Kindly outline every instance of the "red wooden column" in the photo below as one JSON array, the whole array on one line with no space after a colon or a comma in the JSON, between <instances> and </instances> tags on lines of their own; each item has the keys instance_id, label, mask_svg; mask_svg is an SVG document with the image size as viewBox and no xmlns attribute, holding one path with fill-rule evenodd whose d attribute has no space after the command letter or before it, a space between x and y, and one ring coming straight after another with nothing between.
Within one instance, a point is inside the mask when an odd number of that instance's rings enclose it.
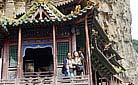
<instances>
[{"instance_id":1,"label":"red wooden column","mask_svg":"<svg viewBox=\"0 0 138 85\"><path fill-rule=\"evenodd\" d=\"M21 54L22 50L21 52L22 46L22 35L21 31L22 33L21 27L19 27L18 38L18 58L17 71L17 78L20 78L22 75L22 58Z\"/></svg>"},{"instance_id":2,"label":"red wooden column","mask_svg":"<svg viewBox=\"0 0 138 85\"><path fill-rule=\"evenodd\" d=\"M85 26L86 40L86 53L87 63L88 69L87 67L89 79L90 81L90 85L93 85L92 72L91 60L90 49L89 37L88 28L87 15L85 17Z\"/></svg>"},{"instance_id":3,"label":"red wooden column","mask_svg":"<svg viewBox=\"0 0 138 85\"><path fill-rule=\"evenodd\" d=\"M3 58L3 48L1 48L1 52L0 65L0 79L2 79L2 71L3 67L2 69L3 65L3 60L2 62Z\"/></svg>"},{"instance_id":4,"label":"red wooden column","mask_svg":"<svg viewBox=\"0 0 138 85\"><path fill-rule=\"evenodd\" d=\"M56 49L56 37L55 32L56 34L55 30L56 32L55 27L55 25L53 23L53 55L54 67L54 85L56 85L57 73L57 62Z\"/></svg>"},{"instance_id":5,"label":"red wooden column","mask_svg":"<svg viewBox=\"0 0 138 85\"><path fill-rule=\"evenodd\" d=\"M3 60L2 73L2 79L8 79L8 72L9 58L9 41L10 40L6 39L4 41L3 53L2 58L3 56Z\"/></svg>"}]
</instances>

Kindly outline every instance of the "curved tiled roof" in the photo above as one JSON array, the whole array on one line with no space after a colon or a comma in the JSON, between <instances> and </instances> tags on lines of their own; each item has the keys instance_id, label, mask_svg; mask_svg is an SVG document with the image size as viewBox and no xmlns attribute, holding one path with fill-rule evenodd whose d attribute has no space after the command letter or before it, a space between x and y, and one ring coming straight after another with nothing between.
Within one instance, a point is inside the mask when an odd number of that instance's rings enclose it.
<instances>
[{"instance_id":1,"label":"curved tiled roof","mask_svg":"<svg viewBox=\"0 0 138 85\"><path fill-rule=\"evenodd\" d=\"M51 0L53 1L55 6L60 6L68 4L74 1L75 0Z\"/></svg>"},{"instance_id":2,"label":"curved tiled roof","mask_svg":"<svg viewBox=\"0 0 138 85\"><path fill-rule=\"evenodd\" d=\"M109 60L98 47L97 44L97 40L93 41L95 42L94 49L92 49L92 62L94 66L95 70L96 68L97 70L100 74L102 76L107 77L111 75L114 75L121 72L124 72L126 70L113 58Z\"/></svg>"}]
</instances>

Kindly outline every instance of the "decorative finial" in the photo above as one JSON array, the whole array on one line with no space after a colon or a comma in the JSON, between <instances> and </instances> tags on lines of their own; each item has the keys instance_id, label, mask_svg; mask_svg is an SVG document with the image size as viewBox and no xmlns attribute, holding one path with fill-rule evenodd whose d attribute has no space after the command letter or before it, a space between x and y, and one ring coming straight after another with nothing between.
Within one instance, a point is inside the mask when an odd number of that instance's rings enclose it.
<instances>
[{"instance_id":1,"label":"decorative finial","mask_svg":"<svg viewBox=\"0 0 138 85\"><path fill-rule=\"evenodd\" d=\"M95 6L95 8L99 8L100 5L98 1Z\"/></svg>"},{"instance_id":2,"label":"decorative finial","mask_svg":"<svg viewBox=\"0 0 138 85\"><path fill-rule=\"evenodd\" d=\"M87 1L87 6L90 6L94 4L94 0L91 0Z\"/></svg>"},{"instance_id":3,"label":"decorative finial","mask_svg":"<svg viewBox=\"0 0 138 85\"><path fill-rule=\"evenodd\" d=\"M81 9L81 5L77 5L75 8L75 12L79 12Z\"/></svg>"},{"instance_id":4,"label":"decorative finial","mask_svg":"<svg viewBox=\"0 0 138 85\"><path fill-rule=\"evenodd\" d=\"M44 3L45 0L39 0L40 3Z\"/></svg>"}]
</instances>

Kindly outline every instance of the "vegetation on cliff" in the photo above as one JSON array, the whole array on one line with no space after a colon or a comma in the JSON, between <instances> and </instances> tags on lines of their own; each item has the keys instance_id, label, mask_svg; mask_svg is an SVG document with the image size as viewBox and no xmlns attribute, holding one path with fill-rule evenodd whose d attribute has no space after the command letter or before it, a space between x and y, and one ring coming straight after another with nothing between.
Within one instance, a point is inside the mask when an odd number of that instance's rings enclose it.
<instances>
[{"instance_id":1,"label":"vegetation on cliff","mask_svg":"<svg viewBox=\"0 0 138 85\"><path fill-rule=\"evenodd\" d=\"M133 39L132 41L134 49L135 49L137 53L138 51L138 40Z\"/></svg>"}]
</instances>

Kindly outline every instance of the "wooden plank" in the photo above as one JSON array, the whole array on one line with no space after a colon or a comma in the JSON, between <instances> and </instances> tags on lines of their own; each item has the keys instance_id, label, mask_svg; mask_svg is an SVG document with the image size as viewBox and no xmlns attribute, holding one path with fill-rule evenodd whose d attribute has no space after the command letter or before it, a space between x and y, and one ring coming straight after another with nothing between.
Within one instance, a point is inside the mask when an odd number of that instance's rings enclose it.
<instances>
[{"instance_id":1,"label":"wooden plank","mask_svg":"<svg viewBox=\"0 0 138 85\"><path fill-rule=\"evenodd\" d=\"M93 85L92 72L91 60L90 49L89 36L88 28L87 15L85 17L85 26L86 40L86 54L87 58L86 56L87 60L87 64L88 68L86 69L88 69L88 73L90 82L90 85Z\"/></svg>"}]
</instances>

